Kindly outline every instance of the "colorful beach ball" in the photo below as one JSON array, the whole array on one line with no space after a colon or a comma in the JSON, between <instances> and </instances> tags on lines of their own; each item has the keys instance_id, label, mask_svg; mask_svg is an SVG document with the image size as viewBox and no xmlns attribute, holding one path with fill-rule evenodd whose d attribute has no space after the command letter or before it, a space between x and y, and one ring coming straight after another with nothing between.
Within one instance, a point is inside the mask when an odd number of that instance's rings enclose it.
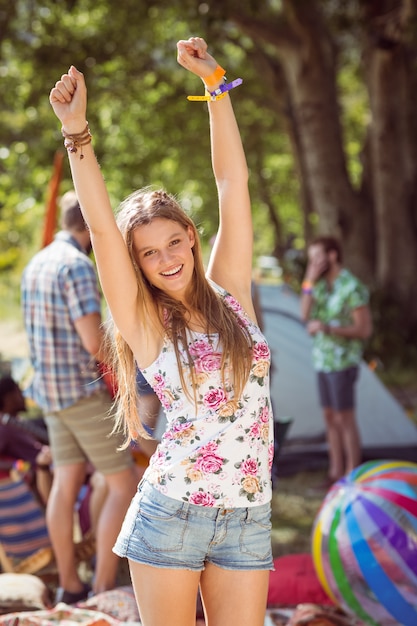
<instances>
[{"instance_id":1,"label":"colorful beach ball","mask_svg":"<svg viewBox=\"0 0 417 626\"><path fill-rule=\"evenodd\" d=\"M417 626L417 464L397 461L371 461L360 466L335 484L326 495L314 522L312 538L313 559L316 571L322 585L330 598L348 614L374 626Z\"/></svg>"}]
</instances>

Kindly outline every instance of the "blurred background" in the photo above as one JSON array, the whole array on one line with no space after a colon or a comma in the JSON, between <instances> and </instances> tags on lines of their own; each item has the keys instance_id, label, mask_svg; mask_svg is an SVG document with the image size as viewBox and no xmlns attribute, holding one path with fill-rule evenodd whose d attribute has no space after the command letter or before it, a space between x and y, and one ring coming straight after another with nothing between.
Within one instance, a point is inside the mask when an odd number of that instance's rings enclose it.
<instances>
[{"instance_id":1,"label":"blurred background","mask_svg":"<svg viewBox=\"0 0 417 626\"><path fill-rule=\"evenodd\" d=\"M414 418L417 361L417 126L414 112L417 92L417 7L412 0L211 0L207 2L183 0L0 0L0 353L7 357L25 353L20 317L19 285L22 268L54 230L56 198L72 186L59 126L48 103L48 94L57 79L73 63L85 74L89 90L89 121L96 151L115 206L134 189L149 184L161 185L177 195L198 223L208 253L209 241L216 229L217 198L210 165L206 104L187 102L187 94L203 93L199 79L185 73L176 63L176 40L193 35L203 36L231 79L243 77L243 84L232 93L248 159L255 228L254 272L260 283L285 284L298 293L304 269L306 244L315 234L330 233L342 238L346 265L370 287L375 331L366 351L367 362L396 393Z\"/></svg>"}]
</instances>

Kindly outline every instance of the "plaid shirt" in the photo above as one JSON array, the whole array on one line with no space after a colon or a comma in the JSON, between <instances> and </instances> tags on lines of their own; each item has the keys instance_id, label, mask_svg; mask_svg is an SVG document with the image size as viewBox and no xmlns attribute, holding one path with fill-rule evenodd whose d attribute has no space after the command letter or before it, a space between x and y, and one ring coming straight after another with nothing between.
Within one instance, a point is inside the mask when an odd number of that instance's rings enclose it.
<instances>
[{"instance_id":1,"label":"plaid shirt","mask_svg":"<svg viewBox=\"0 0 417 626\"><path fill-rule=\"evenodd\" d=\"M99 377L95 361L83 346L74 324L76 320L88 314L101 312L100 299L94 265L74 238L67 231L60 231L52 243L35 255L23 272L21 287L23 312L34 376L30 386L26 393L41 407L44 412L61 410L74 404L83 397L90 395L106 387Z\"/></svg>"}]
</instances>

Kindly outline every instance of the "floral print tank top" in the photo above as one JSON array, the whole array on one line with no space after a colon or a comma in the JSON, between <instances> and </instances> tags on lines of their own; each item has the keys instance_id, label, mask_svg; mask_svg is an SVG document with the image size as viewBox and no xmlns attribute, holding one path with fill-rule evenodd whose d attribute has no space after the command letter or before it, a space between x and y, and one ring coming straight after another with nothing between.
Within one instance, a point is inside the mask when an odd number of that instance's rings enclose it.
<instances>
[{"instance_id":1,"label":"floral print tank top","mask_svg":"<svg viewBox=\"0 0 417 626\"><path fill-rule=\"evenodd\" d=\"M216 285L214 287L250 333L253 344L251 371L241 397L236 399L222 383L220 368L221 350L217 336L190 331L187 338L189 351L194 365L197 385L195 401L185 393L182 387L173 343L167 339L158 358L142 372L160 399L167 418L167 427L144 475L145 479L161 492L172 498L203 506L229 508L257 506L268 502L272 497L271 474L273 455L273 422L269 386L270 351L264 336L235 299ZM182 356L186 378L187 358L185 352Z\"/></svg>"}]
</instances>

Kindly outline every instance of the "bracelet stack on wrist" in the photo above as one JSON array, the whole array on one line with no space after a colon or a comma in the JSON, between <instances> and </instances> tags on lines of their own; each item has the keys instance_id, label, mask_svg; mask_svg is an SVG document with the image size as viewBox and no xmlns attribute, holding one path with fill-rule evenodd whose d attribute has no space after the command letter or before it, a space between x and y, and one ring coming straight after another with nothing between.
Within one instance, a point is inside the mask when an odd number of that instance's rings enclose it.
<instances>
[{"instance_id":1,"label":"bracelet stack on wrist","mask_svg":"<svg viewBox=\"0 0 417 626\"><path fill-rule=\"evenodd\" d=\"M311 295L313 291L313 284L311 281L305 280L302 283L302 293L307 295Z\"/></svg>"},{"instance_id":2,"label":"bracelet stack on wrist","mask_svg":"<svg viewBox=\"0 0 417 626\"><path fill-rule=\"evenodd\" d=\"M225 97L229 91L240 85L243 82L241 78L237 78L229 83L226 82L220 85L211 92L210 88L215 86L223 78L225 81L225 70L218 65L212 74L202 79L206 87L204 96L187 96L188 101L216 101Z\"/></svg>"},{"instance_id":3,"label":"bracelet stack on wrist","mask_svg":"<svg viewBox=\"0 0 417 626\"><path fill-rule=\"evenodd\" d=\"M83 146L89 144L92 140L92 135L90 131L88 121L85 129L80 133L68 134L62 127L61 131L64 138L64 145L68 152L76 153L80 147L80 161L84 158L83 150Z\"/></svg>"}]
</instances>

